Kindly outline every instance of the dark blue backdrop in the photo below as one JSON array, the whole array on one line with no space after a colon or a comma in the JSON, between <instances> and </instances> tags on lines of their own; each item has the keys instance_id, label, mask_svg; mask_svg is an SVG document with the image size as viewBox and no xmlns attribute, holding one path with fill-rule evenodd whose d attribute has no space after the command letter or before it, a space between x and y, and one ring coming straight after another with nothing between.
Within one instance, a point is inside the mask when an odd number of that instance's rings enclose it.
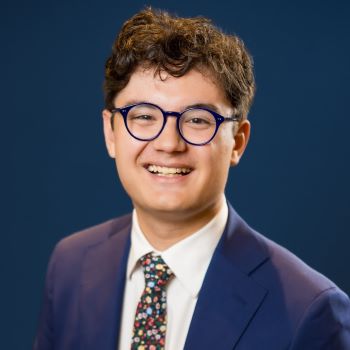
<instances>
[{"instance_id":1,"label":"dark blue backdrop","mask_svg":"<svg viewBox=\"0 0 350 350\"><path fill-rule=\"evenodd\" d=\"M54 245L59 239L77 230L129 211L131 206L116 177L114 165L105 152L100 115L103 107L102 86L104 63L116 33L126 19L144 6L146 2L97 1L19 1L1 4L1 136L4 165L2 169L3 217L1 267L1 342L4 349L29 349L35 331L47 261ZM240 166L232 171L226 195L244 218L255 228L294 252L312 266L331 278L346 291L350 293L349 260L349 205L350 192L348 181L350 177L349 117L350 7L348 1L336 1L331 5L325 1L216 1L151 1L147 3L187 16L202 15L211 17L224 31L234 32L243 38L254 57L258 89L256 99L250 115L253 128L250 145Z\"/></svg>"}]
</instances>

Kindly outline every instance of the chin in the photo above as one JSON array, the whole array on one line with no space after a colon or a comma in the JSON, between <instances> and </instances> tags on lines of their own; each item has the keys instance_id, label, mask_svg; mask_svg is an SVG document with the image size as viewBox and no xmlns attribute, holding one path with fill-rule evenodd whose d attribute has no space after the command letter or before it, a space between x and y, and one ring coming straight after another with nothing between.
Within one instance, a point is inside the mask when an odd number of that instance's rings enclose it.
<instances>
[{"instance_id":1,"label":"chin","mask_svg":"<svg viewBox=\"0 0 350 350\"><path fill-rule=\"evenodd\" d=\"M163 197L165 198L159 198L155 200L150 203L147 201L143 202L140 206L148 211L163 212L164 214L167 213L175 213L188 212L190 205L187 203L183 201L179 200L179 198L169 198Z\"/></svg>"}]
</instances>

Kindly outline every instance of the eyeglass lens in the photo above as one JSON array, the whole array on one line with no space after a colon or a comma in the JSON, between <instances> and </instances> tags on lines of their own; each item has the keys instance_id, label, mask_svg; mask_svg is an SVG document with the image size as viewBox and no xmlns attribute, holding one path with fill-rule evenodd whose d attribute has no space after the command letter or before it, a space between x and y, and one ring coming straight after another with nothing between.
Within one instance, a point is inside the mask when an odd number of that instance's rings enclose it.
<instances>
[{"instance_id":1,"label":"eyeglass lens","mask_svg":"<svg viewBox=\"0 0 350 350\"><path fill-rule=\"evenodd\" d=\"M132 135L139 139L148 140L153 138L158 135L162 128L164 123L164 119L162 111L156 107L145 104L141 104L134 107L129 110L126 120L128 129ZM204 143L210 140L214 134L216 129L216 119L210 112L199 108L191 109L182 114L180 118L179 125L181 135L188 141L195 144L199 144Z\"/></svg>"}]
</instances>

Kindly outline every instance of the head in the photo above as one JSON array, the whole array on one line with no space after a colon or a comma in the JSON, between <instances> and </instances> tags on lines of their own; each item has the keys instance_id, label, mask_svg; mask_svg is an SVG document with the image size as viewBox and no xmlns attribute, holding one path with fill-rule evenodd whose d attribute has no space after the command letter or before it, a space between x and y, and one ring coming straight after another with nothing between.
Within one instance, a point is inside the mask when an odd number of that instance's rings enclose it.
<instances>
[{"instance_id":1,"label":"head","mask_svg":"<svg viewBox=\"0 0 350 350\"><path fill-rule=\"evenodd\" d=\"M163 11L155 11L149 8L130 18L123 26L113 45L112 52L106 63L104 88L105 94L105 106L108 110L114 107L114 100L117 95L128 83L132 74L139 68L153 68L155 75L162 76L163 71L174 77L182 77L194 68L206 75L210 75L224 91L227 98L241 119L247 118L248 112L253 100L255 89L255 83L253 71L253 62L242 41L236 35L227 35L213 25L209 19L201 17L193 18L183 18L172 16Z\"/></svg>"},{"instance_id":2,"label":"head","mask_svg":"<svg viewBox=\"0 0 350 350\"><path fill-rule=\"evenodd\" d=\"M226 35L205 18L182 18L171 16L165 12L146 9L133 17L124 24L113 46L112 54L107 60L105 74L105 109L103 113L106 144L110 156L115 159L120 180L131 198L136 209L157 215L175 215L183 217L199 214L207 208L217 205L222 198L230 166L237 165L245 149L249 138L250 126L247 117L255 89L252 61L241 40L237 36ZM186 143L180 136L176 128L176 118L168 117L165 127L156 139L149 141L141 141L130 136L125 127L123 117L117 112L111 125L112 110L141 102L151 103L160 107L165 111L182 112L190 106L197 105L206 106L224 117L237 116L238 122L223 123L212 141L202 146L197 146Z\"/></svg>"}]
</instances>

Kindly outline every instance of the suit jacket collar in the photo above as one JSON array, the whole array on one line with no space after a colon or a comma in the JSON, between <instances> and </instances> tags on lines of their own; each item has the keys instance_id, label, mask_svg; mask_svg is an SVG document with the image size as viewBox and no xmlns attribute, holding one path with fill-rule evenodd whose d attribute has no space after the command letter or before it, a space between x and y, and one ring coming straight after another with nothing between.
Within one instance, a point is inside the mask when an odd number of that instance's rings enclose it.
<instances>
[{"instance_id":1,"label":"suit jacket collar","mask_svg":"<svg viewBox=\"0 0 350 350\"><path fill-rule=\"evenodd\" d=\"M267 291L250 276L252 272L264 263L268 258L268 253L264 246L248 226L236 213L229 204L229 218L224 233L215 251L200 292L185 344L185 350L197 349L209 349L232 350L235 346L247 327L265 298Z\"/></svg>"},{"instance_id":2,"label":"suit jacket collar","mask_svg":"<svg viewBox=\"0 0 350 350\"><path fill-rule=\"evenodd\" d=\"M215 251L199 294L197 303L185 344L185 350L200 349L209 349L232 350L236 344L266 296L267 291L253 280L251 274L268 259L268 254L263 244L229 204L229 215L225 230ZM90 247L86 252L82 270L80 308L82 348L86 350L105 349L116 349L118 340L128 255L130 250L131 215L121 229L116 227L106 240Z\"/></svg>"},{"instance_id":3,"label":"suit jacket collar","mask_svg":"<svg viewBox=\"0 0 350 350\"><path fill-rule=\"evenodd\" d=\"M80 309L82 349L86 350L107 349L117 349L117 339L120 326L120 321L125 281L126 267L130 246L130 242L131 216L126 219L127 225L121 230L116 227L114 231L103 241L90 247L86 253L82 269Z\"/></svg>"}]
</instances>

